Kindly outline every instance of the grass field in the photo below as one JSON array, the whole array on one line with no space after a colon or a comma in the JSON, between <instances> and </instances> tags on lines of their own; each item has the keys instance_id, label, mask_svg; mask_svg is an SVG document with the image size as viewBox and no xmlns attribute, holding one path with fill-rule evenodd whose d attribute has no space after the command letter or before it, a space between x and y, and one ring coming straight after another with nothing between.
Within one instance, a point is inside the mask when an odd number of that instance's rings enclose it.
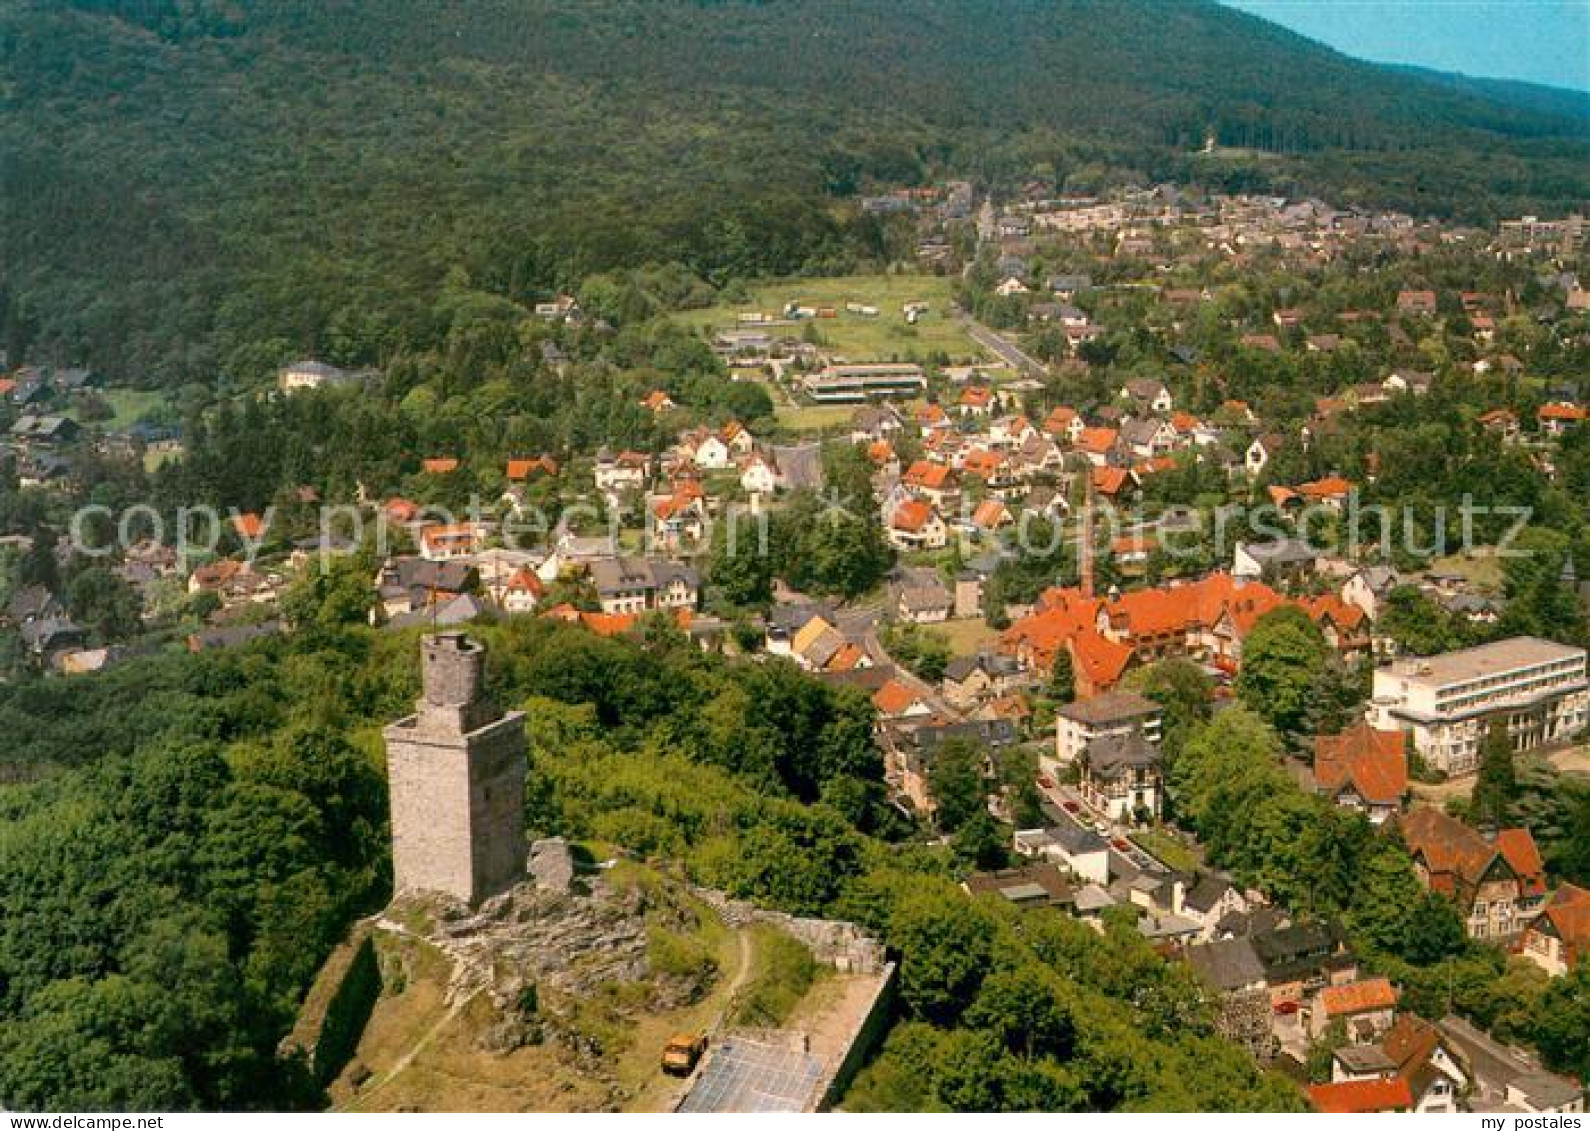
<instances>
[{"instance_id":1,"label":"grass field","mask_svg":"<svg viewBox=\"0 0 1590 1131\"><path fill-rule=\"evenodd\" d=\"M735 327L738 314L754 311L777 316L789 301L812 307L834 307L837 318L812 320L823 346L854 361L924 360L933 353L946 353L952 362L985 361L986 355L951 316L952 281L941 276L899 275L895 276L852 276L787 280L754 287L750 301L681 313L679 320L708 331ZM914 327L905 323L902 306L913 301L928 302L931 308ZM847 303L875 306L880 313L874 317L851 314L844 309ZM801 334L804 325L774 328L775 333Z\"/></svg>"},{"instance_id":2,"label":"grass field","mask_svg":"<svg viewBox=\"0 0 1590 1131\"><path fill-rule=\"evenodd\" d=\"M1440 571L1460 574L1472 584L1488 590L1500 590L1504 581L1500 562L1491 552L1481 549L1471 554L1458 554L1435 560L1432 567Z\"/></svg>"},{"instance_id":3,"label":"grass field","mask_svg":"<svg viewBox=\"0 0 1590 1131\"><path fill-rule=\"evenodd\" d=\"M1000 633L988 626L982 618L951 620L932 626L949 640L953 654L957 656L973 655L982 650L991 648L997 643Z\"/></svg>"},{"instance_id":4,"label":"grass field","mask_svg":"<svg viewBox=\"0 0 1590 1131\"><path fill-rule=\"evenodd\" d=\"M115 413L112 419L98 423L99 427L111 430L125 429L136 422L149 411L164 404L166 400L165 394L159 391L124 388L104 388L94 392L109 404ZM74 406L67 409L64 414L79 419L78 409Z\"/></svg>"},{"instance_id":5,"label":"grass field","mask_svg":"<svg viewBox=\"0 0 1590 1131\"><path fill-rule=\"evenodd\" d=\"M1202 865L1198 854L1175 838L1156 830L1142 830L1131 834L1131 839L1170 868L1183 872L1194 872Z\"/></svg>"}]
</instances>

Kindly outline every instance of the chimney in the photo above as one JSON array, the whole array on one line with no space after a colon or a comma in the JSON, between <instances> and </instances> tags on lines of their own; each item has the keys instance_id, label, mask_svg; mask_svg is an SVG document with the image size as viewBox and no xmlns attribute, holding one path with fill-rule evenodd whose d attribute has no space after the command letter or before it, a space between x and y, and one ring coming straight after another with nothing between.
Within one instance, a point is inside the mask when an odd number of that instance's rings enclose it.
<instances>
[{"instance_id":1,"label":"chimney","mask_svg":"<svg viewBox=\"0 0 1590 1131\"><path fill-rule=\"evenodd\" d=\"M1081 522L1079 552L1079 584L1083 599L1092 600L1095 594L1094 559L1094 501L1092 469L1091 464L1085 470L1085 487Z\"/></svg>"}]
</instances>

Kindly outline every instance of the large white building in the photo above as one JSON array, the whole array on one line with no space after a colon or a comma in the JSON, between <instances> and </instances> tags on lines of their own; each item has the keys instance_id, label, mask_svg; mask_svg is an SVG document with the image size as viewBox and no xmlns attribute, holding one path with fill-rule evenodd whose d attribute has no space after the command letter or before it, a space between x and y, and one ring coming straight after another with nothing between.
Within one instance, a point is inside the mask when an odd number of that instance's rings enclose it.
<instances>
[{"instance_id":1,"label":"large white building","mask_svg":"<svg viewBox=\"0 0 1590 1131\"><path fill-rule=\"evenodd\" d=\"M1376 671L1369 715L1373 727L1411 732L1416 749L1429 765L1449 774L1468 774L1477 769L1490 719L1503 716L1516 752L1570 739L1590 725L1590 684L1587 680L1586 650L1531 637L1520 637L1442 655L1400 661Z\"/></svg>"}]
</instances>

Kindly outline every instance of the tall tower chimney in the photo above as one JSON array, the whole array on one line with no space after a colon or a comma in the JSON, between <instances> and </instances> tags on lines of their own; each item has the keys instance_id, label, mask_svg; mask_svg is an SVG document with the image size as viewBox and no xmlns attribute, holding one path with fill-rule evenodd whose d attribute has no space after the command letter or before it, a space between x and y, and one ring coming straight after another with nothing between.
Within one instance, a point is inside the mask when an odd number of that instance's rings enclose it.
<instances>
[{"instance_id":1,"label":"tall tower chimney","mask_svg":"<svg viewBox=\"0 0 1590 1131\"><path fill-rule=\"evenodd\" d=\"M523 713L502 714L483 695L485 648L461 633L438 633L421 640L423 689L416 713L385 728L395 892L440 892L472 905L518 882L525 875L526 847L523 819L526 766Z\"/></svg>"},{"instance_id":2,"label":"tall tower chimney","mask_svg":"<svg viewBox=\"0 0 1590 1131\"><path fill-rule=\"evenodd\" d=\"M1085 485L1079 539L1079 582L1083 599L1092 600L1095 594L1094 498L1093 481L1093 470L1090 464L1084 471Z\"/></svg>"}]
</instances>

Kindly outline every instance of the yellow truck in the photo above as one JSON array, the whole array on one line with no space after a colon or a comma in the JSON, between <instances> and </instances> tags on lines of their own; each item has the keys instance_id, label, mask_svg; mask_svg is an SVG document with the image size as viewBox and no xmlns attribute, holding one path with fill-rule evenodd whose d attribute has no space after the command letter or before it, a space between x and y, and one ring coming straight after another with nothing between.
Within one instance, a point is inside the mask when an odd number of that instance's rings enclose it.
<instances>
[{"instance_id":1,"label":"yellow truck","mask_svg":"<svg viewBox=\"0 0 1590 1131\"><path fill-rule=\"evenodd\" d=\"M670 1038L664 1046L661 1057L661 1068L666 1073L678 1076L688 1076L695 1068L706 1049L708 1041L705 1035L676 1034Z\"/></svg>"}]
</instances>

